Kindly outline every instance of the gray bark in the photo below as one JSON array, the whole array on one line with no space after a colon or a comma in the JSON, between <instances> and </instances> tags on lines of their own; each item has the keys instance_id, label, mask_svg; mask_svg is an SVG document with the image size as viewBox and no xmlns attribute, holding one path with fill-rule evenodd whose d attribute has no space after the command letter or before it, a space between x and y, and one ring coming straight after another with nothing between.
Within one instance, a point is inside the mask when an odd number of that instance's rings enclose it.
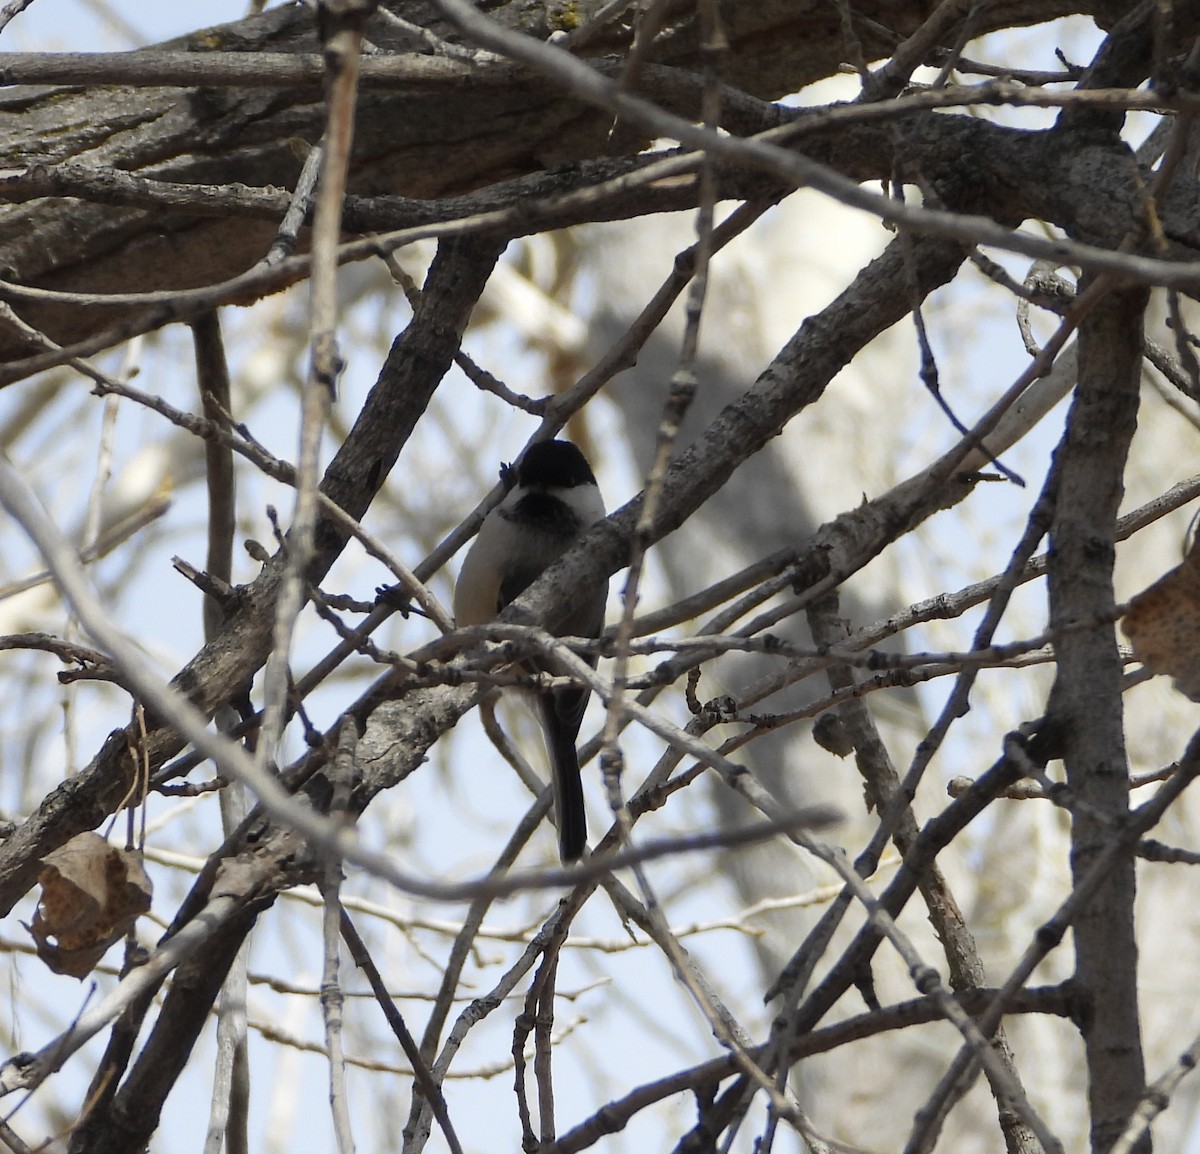
<instances>
[{"instance_id":1,"label":"gray bark","mask_svg":"<svg viewBox=\"0 0 1200 1154\"><path fill-rule=\"evenodd\" d=\"M296 6L130 57L120 86L31 87L0 96L0 134L10 171L0 174L0 268L11 282L92 293L171 291L223 281L247 269L267 250L301 164L292 142L317 143L324 113L317 76L280 87L219 85L224 53L313 55L318 50L309 10ZM612 112L585 104L550 80L508 65L483 66L474 82L466 66L418 55L425 73L400 84L368 82L360 99L347 234L437 222L583 188L640 165L645 128L623 119L611 145ZM1022 132L963 115L928 112L847 127L814 121L798 143L805 155L857 181L918 180L942 208L1012 226L1030 218L1056 223L1075 241L1114 249L1144 222L1146 178L1117 134L1119 116L1106 109L1074 109L1051 132ZM688 522L706 502L734 523L741 515L730 482L874 339L957 273L969 249L959 238L902 236L828 307L806 321L750 387L731 380L716 406L698 409L667 475L648 541L656 542ZM507 239L526 231L694 205L691 184L642 190L592 207L548 208L473 237L444 240L411 325L395 342L367 403L324 478L323 491L355 517L367 511L454 358L473 308ZM1081 379L1065 448L1050 567L1052 625L1111 610L1115 515L1136 407L1143 289L1120 289L1086 319L1080 344ZM114 1080L75 1139L75 1149L136 1149L147 1141L241 939L278 891L313 877L314 863L287 831L260 813L213 856L256 855L270 866L217 938L211 964L182 971L137 1056L130 1041L113 1058ZM1136 983L1132 863L1126 860L1097 892L1075 927L1079 1022L1087 1048L1094 1150L1105 1150L1122 1128L1144 1087ZM1084 805L1075 816L1072 870L1084 879L1109 826L1129 810L1120 703L1121 663L1110 631L1064 634L1047 730L1060 734L1070 787ZM723 7L731 46L727 127L746 133L779 123L788 115L768 102L836 71L848 52L836 6L789 0L741 0ZM0 845L0 909L7 911L30 889L45 853L103 820L129 791L131 734L119 732ZM852 569L973 489L978 475L951 470L872 500L817 529L792 559L797 592ZM357 813L419 766L431 746L476 700L473 688L446 685L363 699ZM178 672L174 684L210 716L248 683L265 661L283 561L276 556L253 583L236 591L220 632ZM505 619L555 620L583 581L627 564L640 498L625 506L527 592ZM910 859L882 899L893 915L932 877L936 854L1017 775L1004 763L972 794L922 829L911 816L899 839ZM678 3L637 90L674 112L696 116L703 59L689 3ZM59 342L147 330L188 315L187 308L18 302L17 312ZM881 934L869 926L797 1007L794 1037L809 1034L868 968ZM1152 35L1141 4L1083 84L1137 87L1153 69ZM970 9L975 33L1085 11L1104 24L1127 15L1130 5L1015 1ZM1167 258L1194 259L1200 245L1200 189L1178 180L1159 206ZM862 53L875 60L896 48L872 20L908 36L929 16L927 3L859 3ZM544 40L554 29L558 8L516 0L495 10L500 19ZM721 168L722 196L783 195L787 184L756 169ZM695 1138L714 1139L740 1106L737 1092L706 1098ZM144 750L155 770L182 747L179 736L152 718ZM588 45L597 65L615 76L629 45L617 31ZM294 770L314 808L327 806L329 787L317 757ZM311 576L319 580L342 551L345 535L323 524ZM18 380L30 348L10 333L0 334L0 360ZM185 48L207 82L164 83ZM177 919L195 916L214 880L210 869ZM383 49L405 49L386 25L372 24L368 37ZM1009 1118L1009 1148L1027 1148L1029 1137ZM1181 35L1197 22L1193 4L1175 16ZM417 21L427 10L413 0L395 7ZM764 526L739 525L737 535L761 542ZM984 984L973 956L969 985Z\"/></svg>"},{"instance_id":2,"label":"gray bark","mask_svg":"<svg viewBox=\"0 0 1200 1154\"><path fill-rule=\"evenodd\" d=\"M1079 381L1068 422L1049 564L1050 615L1054 628L1110 612L1114 604L1112 572L1115 555L1114 523L1123 489L1124 463L1136 424L1142 353L1142 319L1149 295L1142 289L1111 292L1084 321L1080 335ZM1093 1150L1101 1154L1120 1136L1142 1092L1144 1083L1137 991L1138 953L1133 914L1136 884L1133 858L1120 860L1077 919L1074 928L1078 1017L1087 1053ZM1056 645L1057 673L1046 722L1053 739L1061 742L1067 780L1080 805L1073 815L1071 869L1077 884L1088 876L1098 854L1129 810L1129 768L1125 753L1121 687L1122 663L1110 628L1066 633ZM1150 1149L1148 1135L1137 1149Z\"/></svg>"},{"instance_id":3,"label":"gray bark","mask_svg":"<svg viewBox=\"0 0 1200 1154\"><path fill-rule=\"evenodd\" d=\"M0 214L0 266L9 278L44 288L101 293L173 290L216 283L242 272L267 251L280 211L264 218L262 202L244 206L233 186L292 188L302 163L295 143L316 144L322 125L319 59L314 59L311 83L282 89L137 85L139 58L149 66L161 50L187 51L203 65L205 53L318 53L312 12L296 5L131 55L119 86L108 87L99 71L90 84L74 88L21 87L0 95L0 149L8 164L7 196L24 199L46 176L41 167L71 164L191 186L220 186L201 207L186 211L150 190L108 190L101 204L63 178L55 195L11 205ZM422 203L362 213L352 228L392 228L400 207L410 224L443 218L438 199L607 154L612 115L570 96L544 77L506 66L484 84L454 65L423 82L363 91L360 101L351 192L357 195L414 198ZM847 53L836 7L793 0L744 0L724 6L730 45L726 83L766 102L836 72ZM689 117L698 113L700 52L690 6L680 4L676 28L652 54L637 91ZM998 188L986 175L997 144L987 130L972 138L926 126L942 144L940 157L918 150L922 167L954 168L991 202L1019 172L1035 172L1046 157L1026 155ZM40 304L21 307L22 316L62 344L122 323L135 333L161 324L165 316L154 309L84 308ZM814 154L860 180L888 178L895 162L887 130L848 140L839 132L808 144ZM1027 1L983 6L974 18L977 33L1083 11L1104 20L1119 4ZM911 33L927 15L925 3L860 3L862 49L873 60L895 45L872 28L890 28L899 38ZM1089 213L1101 230L1118 229L1132 194L1098 154L1091 175L1103 178L1088 204L1107 199L1109 211ZM521 1L496 8L496 17L543 40L554 30L543 5ZM401 52L411 49L389 26L373 20L367 37L383 49ZM626 209L638 213L695 203L691 192L665 201L651 195ZM614 146L630 156L646 142L645 131L626 123ZM594 41L588 51L602 59L627 47L620 37ZM0 361L17 360L28 347L0 332ZM413 22L428 22L425 4L412 0L395 8ZM732 126L749 132L745 102L727 101ZM559 179L579 188L594 179L594 172L578 166ZM996 214L1008 219L1055 213L1016 204ZM1045 186L1061 187L1060 180L1020 183L1024 197ZM527 197L549 189L539 177L521 190ZM1071 179L1070 216L1081 186Z\"/></svg>"}]
</instances>

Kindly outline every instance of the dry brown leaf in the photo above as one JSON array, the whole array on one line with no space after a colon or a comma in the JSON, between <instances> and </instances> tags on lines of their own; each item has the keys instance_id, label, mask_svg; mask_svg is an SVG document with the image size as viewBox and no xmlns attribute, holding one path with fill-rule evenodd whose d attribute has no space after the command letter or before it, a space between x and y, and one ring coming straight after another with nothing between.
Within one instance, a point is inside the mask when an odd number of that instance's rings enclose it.
<instances>
[{"instance_id":1,"label":"dry brown leaf","mask_svg":"<svg viewBox=\"0 0 1200 1154\"><path fill-rule=\"evenodd\" d=\"M38 955L52 971L81 978L89 974L109 947L130 931L138 916L150 908L152 888L139 851L116 848L96 833L86 831L46 856L38 878L42 891L30 930L37 947Z\"/></svg>"},{"instance_id":2,"label":"dry brown leaf","mask_svg":"<svg viewBox=\"0 0 1200 1154\"><path fill-rule=\"evenodd\" d=\"M1122 629L1131 642L1134 656L1154 673L1171 676L1175 687L1193 701L1200 701L1200 547L1194 544L1182 563L1132 599L1129 608L1122 621Z\"/></svg>"}]
</instances>

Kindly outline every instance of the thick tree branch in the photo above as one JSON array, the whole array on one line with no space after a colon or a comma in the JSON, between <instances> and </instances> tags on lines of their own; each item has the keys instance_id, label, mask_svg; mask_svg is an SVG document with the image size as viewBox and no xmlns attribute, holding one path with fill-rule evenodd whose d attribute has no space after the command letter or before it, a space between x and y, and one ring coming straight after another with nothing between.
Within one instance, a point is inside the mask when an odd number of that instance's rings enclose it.
<instances>
[{"instance_id":1,"label":"thick tree branch","mask_svg":"<svg viewBox=\"0 0 1200 1154\"><path fill-rule=\"evenodd\" d=\"M312 87L268 89L163 88L14 93L0 99L0 142L11 167L75 162L188 185L238 182L253 187L294 186L300 164L288 142L296 138L315 144L322 122L319 95ZM488 185L516 175L609 152L609 116L534 72L500 86L474 78L493 76L496 65L479 65L450 91L416 80L407 90L364 92L357 128L352 192L363 194L399 193L421 199ZM77 291L179 289L225 281L268 249L274 227L242 217L217 218L70 202L45 201L15 206L0 215L0 263L28 283ZM754 98L769 100L836 71L842 57L842 32L833 7L825 14L798 0L759 0L728 6L729 83ZM200 59L207 52L283 52L315 55L318 48L309 10L298 5L207 32L202 41L159 46L189 50ZM686 118L696 118L702 88L679 70L699 72L701 47L687 10L655 45L648 64L671 67L643 69L638 95ZM881 24L903 37L922 25L925 5L875 2L858 4L864 45L877 54L893 47L878 35ZM48 305L30 309L25 318L60 342L81 337L113 322L87 311ZM982 8L977 30L1046 19L1092 5L1017 1ZM367 29L372 42L439 76L463 65L412 54L404 37L381 20ZM490 14L543 40L556 29L528 24L528 6L513 0ZM631 123L614 146L632 154L647 140L647 127ZM21 341L0 335L0 361L21 355ZM130 68L153 61L156 49L130 55ZM409 0L395 9L421 19L424 6ZM736 115L742 104L732 93L721 105ZM590 51L613 50L601 40Z\"/></svg>"},{"instance_id":2,"label":"thick tree branch","mask_svg":"<svg viewBox=\"0 0 1200 1154\"><path fill-rule=\"evenodd\" d=\"M1122 494L1125 459L1136 422L1142 355L1142 314L1148 299L1143 289L1124 289L1107 295L1080 328L1080 383L1070 412L1048 562L1051 628L1112 612L1116 514ZM1144 1082L1137 995L1137 952L1133 916L1135 866L1131 856L1121 859L1075 921L1076 980L1081 996L1080 1026L1086 1045L1094 1152L1106 1151L1122 1132L1138 1102ZM1076 883L1086 876L1111 835L1111 821L1121 821L1129 811L1129 768L1125 753L1121 691L1122 664L1112 627L1068 632L1056 643L1057 674L1047 713L1047 727L1060 743L1069 786L1081 804L1073 813L1071 866Z\"/></svg>"}]
</instances>

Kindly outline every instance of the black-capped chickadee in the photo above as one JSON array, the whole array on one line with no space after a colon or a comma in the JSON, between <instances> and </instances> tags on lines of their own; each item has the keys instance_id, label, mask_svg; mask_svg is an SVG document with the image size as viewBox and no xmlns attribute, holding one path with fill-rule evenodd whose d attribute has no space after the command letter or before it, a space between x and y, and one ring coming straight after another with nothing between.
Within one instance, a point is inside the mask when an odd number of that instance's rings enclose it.
<instances>
[{"instance_id":1,"label":"black-capped chickadee","mask_svg":"<svg viewBox=\"0 0 1200 1154\"><path fill-rule=\"evenodd\" d=\"M567 441L555 440L531 445L515 469L515 482L503 501L487 516L463 564L454 593L454 614L459 627L489 622L568 549L573 542L606 514L594 475L580 449ZM536 694L551 769L560 855L564 864L581 858L586 840L586 821L576 743L590 689L573 686ZM599 637L603 626L608 587L607 578L581 591L570 613L554 629L559 636ZM530 668L558 672L545 662L530 662ZM501 475L509 481L507 465Z\"/></svg>"}]
</instances>

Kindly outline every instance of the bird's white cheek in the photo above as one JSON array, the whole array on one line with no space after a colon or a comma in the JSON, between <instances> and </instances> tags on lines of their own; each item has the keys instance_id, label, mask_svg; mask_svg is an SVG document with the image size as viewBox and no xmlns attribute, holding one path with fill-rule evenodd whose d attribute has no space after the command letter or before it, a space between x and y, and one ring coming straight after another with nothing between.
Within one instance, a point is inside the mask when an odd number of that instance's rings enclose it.
<instances>
[{"instance_id":1,"label":"bird's white cheek","mask_svg":"<svg viewBox=\"0 0 1200 1154\"><path fill-rule=\"evenodd\" d=\"M578 516L585 527L589 527L606 516L606 512L602 498L597 487L590 485L567 490L562 495L562 499Z\"/></svg>"}]
</instances>

